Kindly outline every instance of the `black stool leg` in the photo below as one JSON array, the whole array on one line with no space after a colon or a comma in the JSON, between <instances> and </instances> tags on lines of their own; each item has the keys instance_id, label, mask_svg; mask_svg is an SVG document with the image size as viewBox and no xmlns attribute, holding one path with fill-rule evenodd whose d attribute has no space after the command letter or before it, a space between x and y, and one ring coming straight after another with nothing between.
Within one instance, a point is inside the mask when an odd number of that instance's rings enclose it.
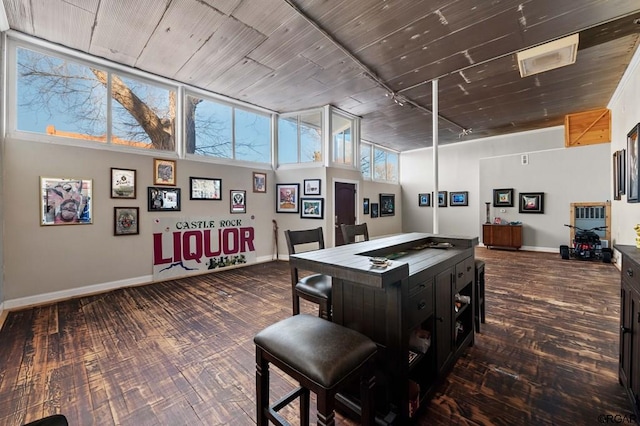
<instances>
[{"instance_id":1,"label":"black stool leg","mask_svg":"<svg viewBox=\"0 0 640 426\"><path fill-rule=\"evenodd\" d=\"M263 356L263 351L258 347L256 347L256 392L257 414L257 426L268 426L268 417L266 413L269 408L269 363Z\"/></svg>"},{"instance_id":2,"label":"black stool leg","mask_svg":"<svg viewBox=\"0 0 640 426\"><path fill-rule=\"evenodd\" d=\"M310 413L310 391L303 387L300 392L300 426L310 426L310 421L309 417Z\"/></svg>"},{"instance_id":3,"label":"black stool leg","mask_svg":"<svg viewBox=\"0 0 640 426\"><path fill-rule=\"evenodd\" d=\"M363 372L361 374L360 382L361 404L361 424L364 426L373 426L375 423L375 394L374 389L375 385L374 364L371 359L364 368Z\"/></svg>"},{"instance_id":4,"label":"black stool leg","mask_svg":"<svg viewBox=\"0 0 640 426\"><path fill-rule=\"evenodd\" d=\"M335 426L335 396L332 392L322 391L316 394L317 398L317 426Z\"/></svg>"}]
</instances>

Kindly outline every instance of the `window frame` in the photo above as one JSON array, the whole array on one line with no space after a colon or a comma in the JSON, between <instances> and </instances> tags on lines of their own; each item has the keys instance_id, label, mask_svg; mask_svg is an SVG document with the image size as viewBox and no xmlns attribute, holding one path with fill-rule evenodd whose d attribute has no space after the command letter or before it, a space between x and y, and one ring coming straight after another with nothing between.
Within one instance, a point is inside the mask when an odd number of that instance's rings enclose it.
<instances>
[{"instance_id":1,"label":"window frame","mask_svg":"<svg viewBox=\"0 0 640 426\"><path fill-rule=\"evenodd\" d=\"M369 160L369 171L368 176L363 174L362 173L362 159L359 155L358 157L360 161L359 167L361 171L361 175L365 180L369 180L373 182L389 183L394 184L399 184L400 168L400 153L394 150L367 141L361 140L360 145L366 144L370 147ZM389 154L395 155L397 159L396 179L394 180L387 179L386 174L384 179L376 178L375 173L375 154L376 150L385 152L385 164L387 164Z\"/></svg>"},{"instance_id":2,"label":"window frame","mask_svg":"<svg viewBox=\"0 0 640 426\"><path fill-rule=\"evenodd\" d=\"M275 144L277 148L274 158L274 163L277 168L289 168L326 166L327 149L326 146L326 113L325 108L314 108L310 109L280 114L276 116L277 127L275 130ZM320 124L318 128L320 129L320 147L321 161L301 161L302 150L300 125L301 121L300 117L305 115L320 112ZM288 163L280 163L280 158L279 154L281 146L280 142L279 125L280 119L286 119L296 117L297 151L297 161Z\"/></svg>"}]
</instances>

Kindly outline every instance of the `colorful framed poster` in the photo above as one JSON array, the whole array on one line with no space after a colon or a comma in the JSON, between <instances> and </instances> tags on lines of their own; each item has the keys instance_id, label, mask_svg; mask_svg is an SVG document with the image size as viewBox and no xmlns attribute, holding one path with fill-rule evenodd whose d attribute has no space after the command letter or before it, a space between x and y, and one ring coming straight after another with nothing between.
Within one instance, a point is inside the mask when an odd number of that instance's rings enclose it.
<instances>
[{"instance_id":1,"label":"colorful framed poster","mask_svg":"<svg viewBox=\"0 0 640 426\"><path fill-rule=\"evenodd\" d=\"M172 160L160 159L154 159L154 169L153 173L154 179L154 185L176 186L176 161Z\"/></svg>"},{"instance_id":2,"label":"colorful framed poster","mask_svg":"<svg viewBox=\"0 0 640 426\"><path fill-rule=\"evenodd\" d=\"M301 198L301 208L300 213L302 218L323 219L323 198Z\"/></svg>"},{"instance_id":3,"label":"colorful framed poster","mask_svg":"<svg viewBox=\"0 0 640 426\"><path fill-rule=\"evenodd\" d=\"M93 220L92 212L93 214L92 180L88 179L60 178L40 177L40 220L41 225L64 225L91 224Z\"/></svg>"},{"instance_id":4,"label":"colorful framed poster","mask_svg":"<svg viewBox=\"0 0 640 426\"><path fill-rule=\"evenodd\" d=\"M295 184L276 184L276 213L299 213L299 184Z\"/></svg>"},{"instance_id":5,"label":"colorful framed poster","mask_svg":"<svg viewBox=\"0 0 640 426\"><path fill-rule=\"evenodd\" d=\"M114 236L127 235L135 235L139 234L139 207L114 207Z\"/></svg>"},{"instance_id":6,"label":"colorful framed poster","mask_svg":"<svg viewBox=\"0 0 640 426\"><path fill-rule=\"evenodd\" d=\"M531 193L520 193L519 198L520 196L519 209L519 213L544 213L544 192L533 192Z\"/></svg>"},{"instance_id":7,"label":"colorful framed poster","mask_svg":"<svg viewBox=\"0 0 640 426\"><path fill-rule=\"evenodd\" d=\"M246 213L246 190L230 190L230 213Z\"/></svg>"}]
</instances>

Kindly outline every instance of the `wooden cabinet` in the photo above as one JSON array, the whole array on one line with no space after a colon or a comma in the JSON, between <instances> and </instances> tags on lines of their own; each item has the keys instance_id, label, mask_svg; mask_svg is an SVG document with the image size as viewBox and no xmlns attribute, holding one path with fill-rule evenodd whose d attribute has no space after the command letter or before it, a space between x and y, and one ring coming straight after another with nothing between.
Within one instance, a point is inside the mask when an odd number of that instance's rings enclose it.
<instances>
[{"instance_id":1,"label":"wooden cabinet","mask_svg":"<svg viewBox=\"0 0 640 426\"><path fill-rule=\"evenodd\" d=\"M640 250L633 246L619 246L614 246L622 255L621 286L620 346L619 371L619 381L626 390L636 417L640 419Z\"/></svg>"},{"instance_id":2,"label":"wooden cabinet","mask_svg":"<svg viewBox=\"0 0 640 426\"><path fill-rule=\"evenodd\" d=\"M488 248L493 247L497 247L519 249L522 245L522 225L505 225L483 224L483 244Z\"/></svg>"}]
</instances>

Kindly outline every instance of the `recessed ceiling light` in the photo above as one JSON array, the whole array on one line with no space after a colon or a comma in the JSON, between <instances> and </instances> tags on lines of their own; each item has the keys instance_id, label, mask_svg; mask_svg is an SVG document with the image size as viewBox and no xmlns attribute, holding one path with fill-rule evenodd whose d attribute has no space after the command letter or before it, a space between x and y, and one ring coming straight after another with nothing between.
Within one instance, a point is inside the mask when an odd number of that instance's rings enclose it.
<instances>
[{"instance_id":1,"label":"recessed ceiling light","mask_svg":"<svg viewBox=\"0 0 640 426\"><path fill-rule=\"evenodd\" d=\"M572 64L576 61L579 38L578 33L573 35L547 43L517 53L517 59L521 77L524 77L561 67Z\"/></svg>"}]
</instances>

